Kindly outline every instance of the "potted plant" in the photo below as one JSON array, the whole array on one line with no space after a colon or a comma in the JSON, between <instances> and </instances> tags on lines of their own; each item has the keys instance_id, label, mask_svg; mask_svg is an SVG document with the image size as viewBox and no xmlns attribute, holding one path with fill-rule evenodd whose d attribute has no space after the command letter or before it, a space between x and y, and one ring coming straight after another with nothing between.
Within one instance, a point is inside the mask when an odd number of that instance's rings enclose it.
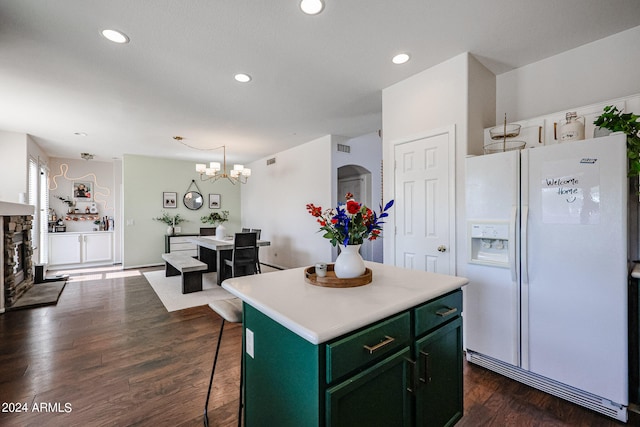
<instances>
[{"instance_id":1,"label":"potted plant","mask_svg":"<svg viewBox=\"0 0 640 427\"><path fill-rule=\"evenodd\" d=\"M168 235L174 235L174 227L179 224L183 222L188 221L179 215L181 214L171 215L166 212L164 210L162 216L154 218L153 219L164 223L168 225L167 232Z\"/></svg>"},{"instance_id":2,"label":"potted plant","mask_svg":"<svg viewBox=\"0 0 640 427\"><path fill-rule=\"evenodd\" d=\"M627 156L629 160L629 166L628 177L640 175L640 122L637 121L640 116L630 113L624 113L613 106L606 106L603 113L594 121L594 125L615 132L624 132L627 136Z\"/></svg>"},{"instance_id":3,"label":"potted plant","mask_svg":"<svg viewBox=\"0 0 640 427\"><path fill-rule=\"evenodd\" d=\"M224 239L225 237L226 230L222 224L224 222L228 221L229 211L221 211L221 213L213 212L208 215L201 217L201 222L211 224L216 227L216 239Z\"/></svg>"}]
</instances>

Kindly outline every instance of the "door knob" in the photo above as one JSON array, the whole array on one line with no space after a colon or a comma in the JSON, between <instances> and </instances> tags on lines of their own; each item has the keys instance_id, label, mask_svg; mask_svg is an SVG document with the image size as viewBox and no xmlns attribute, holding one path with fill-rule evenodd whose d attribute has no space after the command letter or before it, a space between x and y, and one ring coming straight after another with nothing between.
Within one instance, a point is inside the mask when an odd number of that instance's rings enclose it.
<instances>
[{"instance_id":1,"label":"door knob","mask_svg":"<svg viewBox=\"0 0 640 427\"><path fill-rule=\"evenodd\" d=\"M440 252L446 252L447 249L445 245L441 245L436 249Z\"/></svg>"}]
</instances>

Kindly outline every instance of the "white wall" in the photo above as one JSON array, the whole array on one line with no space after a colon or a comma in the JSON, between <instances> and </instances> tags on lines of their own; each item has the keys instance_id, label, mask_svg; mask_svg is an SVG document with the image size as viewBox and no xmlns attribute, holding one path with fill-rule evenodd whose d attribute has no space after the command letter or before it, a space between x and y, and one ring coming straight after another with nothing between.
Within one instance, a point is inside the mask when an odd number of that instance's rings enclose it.
<instances>
[{"instance_id":1,"label":"white wall","mask_svg":"<svg viewBox=\"0 0 640 427\"><path fill-rule=\"evenodd\" d=\"M260 260L266 263L289 268L307 266L320 261L331 262L331 244L318 233L319 226L306 210L306 204L310 203L330 208L332 200L332 170L331 159L332 137L326 136L268 157L276 159L276 164L266 166L267 157L247 165L252 169L252 175L249 183L243 187L241 196L243 209L242 214L242 227L262 229L262 238L271 241L271 246L260 248Z\"/></svg>"},{"instance_id":2,"label":"white wall","mask_svg":"<svg viewBox=\"0 0 640 427\"><path fill-rule=\"evenodd\" d=\"M28 188L28 160L27 135L20 133L0 131L0 150L3 160L0 170L0 200L10 202L19 203L19 193L26 193Z\"/></svg>"},{"instance_id":3,"label":"white wall","mask_svg":"<svg viewBox=\"0 0 640 427\"><path fill-rule=\"evenodd\" d=\"M482 147L482 129L491 125L490 121L495 120L495 108L492 102L496 78L473 57L466 52L383 90L383 150L385 199L395 198L397 203L402 203L394 193L394 146L399 143L411 140L418 136L434 130L454 126L456 139L455 156L456 186L456 206L464 206L464 192L462 186L464 179L464 158L469 151L469 147ZM387 237L383 239L385 263L393 263L395 246L387 226L384 232ZM393 224L393 218L390 218L388 224Z\"/></svg>"},{"instance_id":4,"label":"white wall","mask_svg":"<svg viewBox=\"0 0 640 427\"><path fill-rule=\"evenodd\" d=\"M382 180L381 173L382 151L382 141L377 131L341 142L343 141L334 140L332 146L332 168L334 176L333 193L332 205L336 206L338 202L344 202L343 195L337 195L337 172L338 168L348 165L358 165L363 167L371 172L371 203L368 207L377 212L379 211L379 206L382 200ZM365 244L371 245L372 261L382 262L383 258L383 244L381 238L369 243L365 242ZM343 143L350 146L350 153L346 153L337 151L337 143ZM333 254L337 256L337 249Z\"/></svg>"},{"instance_id":5,"label":"white wall","mask_svg":"<svg viewBox=\"0 0 640 427\"><path fill-rule=\"evenodd\" d=\"M73 182L88 182L92 184L92 201L76 201L76 207L81 213L85 213L85 208L95 202L100 217L113 217L119 208L116 204L118 189L115 185L114 178L113 163L109 162L89 161L78 159L57 158L53 157L49 159L49 200L50 208L54 209L59 218L64 218L69 207L57 196L73 200ZM71 220L65 221L66 229L69 232L91 231L98 226L91 221L77 219L77 221ZM115 223L116 230L120 228L121 224Z\"/></svg>"},{"instance_id":6,"label":"white wall","mask_svg":"<svg viewBox=\"0 0 640 427\"><path fill-rule=\"evenodd\" d=\"M497 94L496 111L499 119L506 111L509 121L522 120L560 111L639 93L640 87L639 71L640 67L640 26L628 30L503 74L497 76Z\"/></svg>"}]
</instances>

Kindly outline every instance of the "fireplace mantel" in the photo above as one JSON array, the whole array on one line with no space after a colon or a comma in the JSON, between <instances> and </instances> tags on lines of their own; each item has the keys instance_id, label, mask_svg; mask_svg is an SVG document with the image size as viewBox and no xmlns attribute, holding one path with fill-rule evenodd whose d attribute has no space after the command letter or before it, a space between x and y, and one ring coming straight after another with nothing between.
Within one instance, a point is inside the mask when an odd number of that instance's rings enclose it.
<instances>
[{"instance_id":1,"label":"fireplace mantel","mask_svg":"<svg viewBox=\"0 0 640 427\"><path fill-rule=\"evenodd\" d=\"M0 201L0 216L21 215L33 215L35 210L34 206L25 204Z\"/></svg>"}]
</instances>

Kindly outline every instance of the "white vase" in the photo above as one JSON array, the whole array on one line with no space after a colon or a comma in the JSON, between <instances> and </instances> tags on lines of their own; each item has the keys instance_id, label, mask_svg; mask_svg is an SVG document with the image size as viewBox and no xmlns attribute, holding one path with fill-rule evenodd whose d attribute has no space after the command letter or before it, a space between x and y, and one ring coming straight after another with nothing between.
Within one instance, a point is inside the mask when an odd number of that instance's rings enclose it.
<instances>
[{"instance_id":1,"label":"white vase","mask_svg":"<svg viewBox=\"0 0 640 427\"><path fill-rule=\"evenodd\" d=\"M221 224L216 227L216 239L223 240L226 236L226 231L225 227Z\"/></svg>"},{"instance_id":2,"label":"white vase","mask_svg":"<svg viewBox=\"0 0 640 427\"><path fill-rule=\"evenodd\" d=\"M341 278L354 278L363 275L365 271L364 261L359 252L361 245L348 245L341 248L342 250L335 261L334 270L336 277Z\"/></svg>"},{"instance_id":3,"label":"white vase","mask_svg":"<svg viewBox=\"0 0 640 427\"><path fill-rule=\"evenodd\" d=\"M167 235L172 236L174 233L174 227L172 226L168 226L167 231Z\"/></svg>"}]
</instances>

